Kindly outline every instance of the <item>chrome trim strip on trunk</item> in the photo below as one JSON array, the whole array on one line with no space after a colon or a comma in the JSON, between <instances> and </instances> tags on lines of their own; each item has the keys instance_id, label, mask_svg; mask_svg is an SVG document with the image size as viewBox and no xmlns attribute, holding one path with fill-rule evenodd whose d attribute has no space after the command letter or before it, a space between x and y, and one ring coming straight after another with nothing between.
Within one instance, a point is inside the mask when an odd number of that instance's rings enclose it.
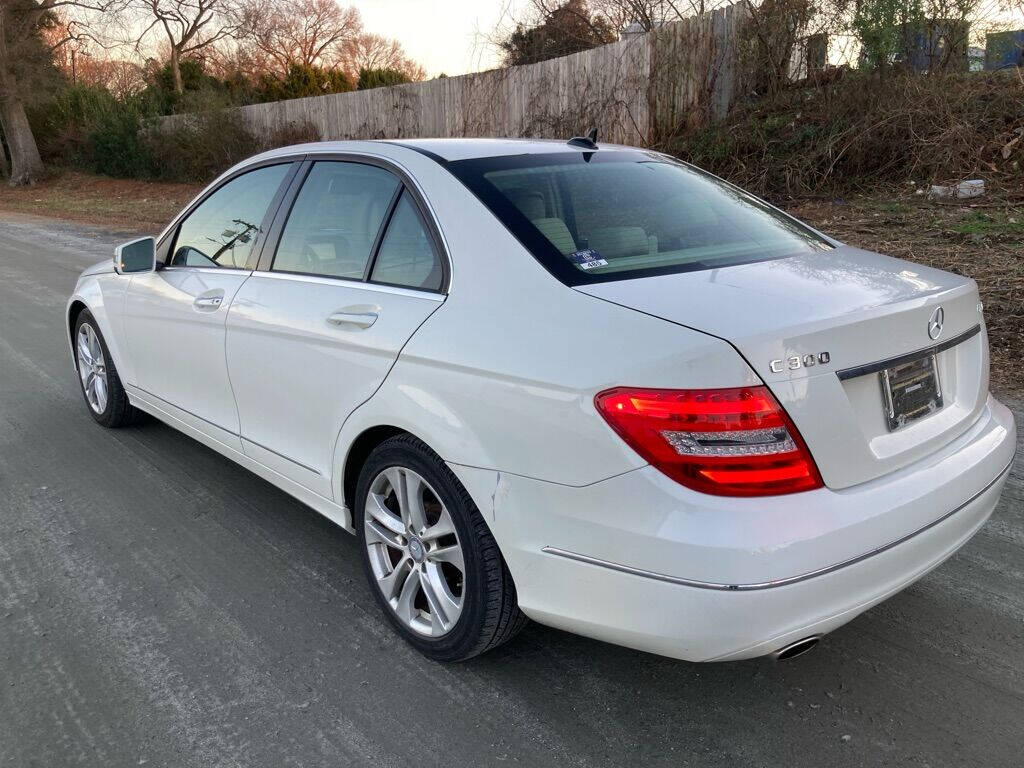
<instances>
[{"instance_id":1,"label":"chrome trim strip on trunk","mask_svg":"<svg viewBox=\"0 0 1024 768\"><path fill-rule=\"evenodd\" d=\"M844 380L874 373L905 363L945 351L971 338L980 332L981 326L977 324L966 331L941 343L913 352L872 363L840 370L836 374L840 380Z\"/></svg>"},{"instance_id":2,"label":"chrome trim strip on trunk","mask_svg":"<svg viewBox=\"0 0 1024 768\"><path fill-rule=\"evenodd\" d=\"M986 486L958 507L908 534L863 554L838 563L796 576L757 583L733 584L709 582L678 577L620 564L550 546L543 547L541 552L641 577L678 585L707 589L729 591L753 591L778 587L796 583L827 574L857 563L895 547L936 526L945 521L978 499L1007 474L1012 464L1012 458L1010 463Z\"/></svg>"}]
</instances>

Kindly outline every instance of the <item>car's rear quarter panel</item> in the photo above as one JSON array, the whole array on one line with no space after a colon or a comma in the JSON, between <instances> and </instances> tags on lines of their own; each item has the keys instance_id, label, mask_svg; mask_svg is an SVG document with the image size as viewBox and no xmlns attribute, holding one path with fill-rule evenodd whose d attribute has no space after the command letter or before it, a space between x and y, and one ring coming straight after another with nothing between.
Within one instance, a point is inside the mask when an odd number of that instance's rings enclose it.
<instances>
[{"instance_id":1,"label":"car's rear quarter panel","mask_svg":"<svg viewBox=\"0 0 1024 768\"><path fill-rule=\"evenodd\" d=\"M434 161L418 156L434 168L410 161L434 209L454 265L449 297L409 341L381 389L348 419L338 440L340 454L364 430L378 423L391 424L417 434L447 461L488 468L571 485L585 485L643 465L644 461L613 433L594 408L593 397L600 390L616 386L673 387L732 387L759 384L759 380L737 353L724 341L573 291L548 274L478 200Z\"/></svg>"}]
</instances>

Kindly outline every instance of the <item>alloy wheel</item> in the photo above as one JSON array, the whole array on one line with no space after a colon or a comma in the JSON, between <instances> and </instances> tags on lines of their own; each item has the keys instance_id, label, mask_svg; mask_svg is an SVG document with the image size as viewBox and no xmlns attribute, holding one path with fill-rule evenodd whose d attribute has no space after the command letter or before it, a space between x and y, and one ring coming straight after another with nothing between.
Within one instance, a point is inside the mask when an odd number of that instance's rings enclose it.
<instances>
[{"instance_id":1,"label":"alloy wheel","mask_svg":"<svg viewBox=\"0 0 1024 768\"><path fill-rule=\"evenodd\" d=\"M86 399L93 411L98 414L102 414L106 408L108 397L108 385L105 359L98 335L91 325L84 322L79 328L76 347L79 373Z\"/></svg>"},{"instance_id":2,"label":"alloy wheel","mask_svg":"<svg viewBox=\"0 0 1024 768\"><path fill-rule=\"evenodd\" d=\"M419 474L405 467L393 466L381 471L370 485L364 508L365 543L376 584L394 613L410 630L428 637L442 637L453 628L461 615L464 602L466 569L463 550L450 513L432 487Z\"/></svg>"}]
</instances>

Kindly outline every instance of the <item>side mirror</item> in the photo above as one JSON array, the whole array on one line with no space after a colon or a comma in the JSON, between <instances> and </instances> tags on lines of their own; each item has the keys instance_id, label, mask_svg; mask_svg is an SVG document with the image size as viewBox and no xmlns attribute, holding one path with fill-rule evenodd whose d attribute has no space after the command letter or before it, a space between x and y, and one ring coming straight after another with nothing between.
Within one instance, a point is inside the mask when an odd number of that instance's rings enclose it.
<instances>
[{"instance_id":1,"label":"side mirror","mask_svg":"<svg viewBox=\"0 0 1024 768\"><path fill-rule=\"evenodd\" d=\"M115 250L114 263L115 269L118 274L124 274L148 272L154 271L156 264L155 241L154 237L144 237L118 246Z\"/></svg>"}]
</instances>

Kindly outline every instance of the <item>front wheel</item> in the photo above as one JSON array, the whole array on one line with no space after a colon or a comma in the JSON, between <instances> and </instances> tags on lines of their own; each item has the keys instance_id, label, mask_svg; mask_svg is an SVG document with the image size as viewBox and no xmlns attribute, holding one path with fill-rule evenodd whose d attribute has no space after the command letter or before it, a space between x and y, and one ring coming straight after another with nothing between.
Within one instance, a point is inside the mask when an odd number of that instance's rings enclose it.
<instances>
[{"instance_id":1,"label":"front wheel","mask_svg":"<svg viewBox=\"0 0 1024 768\"><path fill-rule=\"evenodd\" d=\"M514 584L490 531L465 489L447 466L423 443L407 434L387 439L372 452L362 468L357 486L354 515L366 574L378 603L400 635L429 658L439 661L459 661L474 657L511 639L527 622L518 608Z\"/></svg>"},{"instance_id":2,"label":"front wheel","mask_svg":"<svg viewBox=\"0 0 1024 768\"><path fill-rule=\"evenodd\" d=\"M74 329L74 340L75 360L83 395L92 417L103 426L114 428L132 423L138 418L138 412L129 402L108 348L92 313L86 309L77 316Z\"/></svg>"}]
</instances>

